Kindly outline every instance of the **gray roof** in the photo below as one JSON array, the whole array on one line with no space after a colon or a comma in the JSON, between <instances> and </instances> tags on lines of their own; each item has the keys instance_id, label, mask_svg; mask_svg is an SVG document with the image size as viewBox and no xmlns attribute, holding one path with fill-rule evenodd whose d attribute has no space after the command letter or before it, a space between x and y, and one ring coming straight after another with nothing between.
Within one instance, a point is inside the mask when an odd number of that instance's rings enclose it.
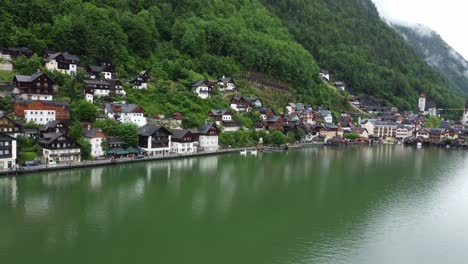
<instances>
[{"instance_id":1,"label":"gray roof","mask_svg":"<svg viewBox=\"0 0 468 264\"><path fill-rule=\"evenodd\" d=\"M172 138L178 140L178 139L182 139L187 133L191 133L191 131L187 130L174 130Z\"/></svg>"},{"instance_id":2,"label":"gray roof","mask_svg":"<svg viewBox=\"0 0 468 264\"><path fill-rule=\"evenodd\" d=\"M199 80L193 83L192 84L191 86L194 87L198 87L204 84L206 82L203 80Z\"/></svg>"},{"instance_id":3,"label":"gray roof","mask_svg":"<svg viewBox=\"0 0 468 264\"><path fill-rule=\"evenodd\" d=\"M214 124L212 123L207 123L203 125L198 128L198 132L204 134L208 132Z\"/></svg>"},{"instance_id":4,"label":"gray roof","mask_svg":"<svg viewBox=\"0 0 468 264\"><path fill-rule=\"evenodd\" d=\"M267 118L266 121L269 122L276 122L282 117L278 116L271 116Z\"/></svg>"},{"instance_id":5,"label":"gray roof","mask_svg":"<svg viewBox=\"0 0 468 264\"><path fill-rule=\"evenodd\" d=\"M27 75L15 75L16 80L20 82L31 82L38 78L39 77L45 73L39 72L38 72L29 76Z\"/></svg>"},{"instance_id":6,"label":"gray roof","mask_svg":"<svg viewBox=\"0 0 468 264\"><path fill-rule=\"evenodd\" d=\"M39 128L39 131L47 131L48 129L55 128L57 127L58 123L56 120L54 120L47 122L47 123Z\"/></svg>"},{"instance_id":7,"label":"gray roof","mask_svg":"<svg viewBox=\"0 0 468 264\"><path fill-rule=\"evenodd\" d=\"M109 137L107 140L109 144L124 144L125 142L122 138L116 137Z\"/></svg>"},{"instance_id":8,"label":"gray roof","mask_svg":"<svg viewBox=\"0 0 468 264\"><path fill-rule=\"evenodd\" d=\"M322 117L328 116L332 114L330 110L318 110L319 115Z\"/></svg>"},{"instance_id":9,"label":"gray roof","mask_svg":"<svg viewBox=\"0 0 468 264\"><path fill-rule=\"evenodd\" d=\"M112 105L120 107L120 113L132 113L135 109L139 107L139 105L135 104L131 104L113 103L105 103L105 107L106 109L109 113L113 113L114 111L115 110L111 107L114 106Z\"/></svg>"},{"instance_id":10,"label":"gray roof","mask_svg":"<svg viewBox=\"0 0 468 264\"><path fill-rule=\"evenodd\" d=\"M46 105L58 107L64 107L67 111L69 108L69 103L65 101L57 101L39 100L19 100L14 103L18 104L27 105L31 103L39 101L44 104Z\"/></svg>"},{"instance_id":11,"label":"gray roof","mask_svg":"<svg viewBox=\"0 0 468 264\"><path fill-rule=\"evenodd\" d=\"M57 53L51 54L47 57L46 61L50 61L56 58L57 56L62 55L66 59L64 60L73 61L79 61L79 58L75 55L70 54L67 52L61 52Z\"/></svg>"},{"instance_id":12,"label":"gray roof","mask_svg":"<svg viewBox=\"0 0 468 264\"><path fill-rule=\"evenodd\" d=\"M142 136L150 136L154 134L157 131L161 129L166 130L171 136L172 134L169 130L164 127L152 125L148 125L148 124L139 129L139 134Z\"/></svg>"},{"instance_id":13,"label":"gray roof","mask_svg":"<svg viewBox=\"0 0 468 264\"><path fill-rule=\"evenodd\" d=\"M230 112L228 110L224 109L213 109L209 112L216 116L220 116L226 114L226 113L230 114Z\"/></svg>"},{"instance_id":14,"label":"gray roof","mask_svg":"<svg viewBox=\"0 0 468 264\"><path fill-rule=\"evenodd\" d=\"M82 136L86 138L95 138L97 133L103 133L102 130L94 127L92 127L88 129L88 127L83 127L82 130Z\"/></svg>"}]
</instances>

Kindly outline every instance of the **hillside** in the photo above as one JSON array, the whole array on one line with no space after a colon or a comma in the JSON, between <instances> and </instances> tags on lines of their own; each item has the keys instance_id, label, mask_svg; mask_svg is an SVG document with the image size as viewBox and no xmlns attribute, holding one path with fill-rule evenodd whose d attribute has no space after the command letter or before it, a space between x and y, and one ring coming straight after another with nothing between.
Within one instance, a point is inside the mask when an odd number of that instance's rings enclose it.
<instances>
[{"instance_id":1,"label":"hillside","mask_svg":"<svg viewBox=\"0 0 468 264\"><path fill-rule=\"evenodd\" d=\"M464 103L457 95L448 88L446 81L412 50L396 32L380 19L378 12L371 0L347 0L337 1L315 0L311 1L299 0L280 1L276 0L262 0L276 14L282 18L285 24L298 42L302 44L315 58L320 66L332 72L335 78L346 82L357 93L369 94L384 99L389 103L404 109L414 109L420 92L424 91L434 101L440 106L456 105L460 106Z\"/></svg>"},{"instance_id":2,"label":"hillside","mask_svg":"<svg viewBox=\"0 0 468 264\"><path fill-rule=\"evenodd\" d=\"M430 66L446 78L451 88L458 92L461 92L468 96L468 62L455 50L444 41L441 36L431 29L421 25L416 25L412 27L403 25L394 24L390 24L403 38Z\"/></svg>"},{"instance_id":3,"label":"hillside","mask_svg":"<svg viewBox=\"0 0 468 264\"><path fill-rule=\"evenodd\" d=\"M159 91L180 91L180 87L188 87L189 83L200 78L218 78L223 75L238 77L247 72L258 72L275 82L286 83L289 87L288 96L296 100L329 107L335 110L343 109L347 106L345 97L321 82L318 77L319 66L330 71L337 80L345 81L356 94L365 93L385 99L387 103L405 109L415 109L417 95L423 90L440 106L454 106L463 104L461 99L448 89L445 81L411 50L397 34L380 20L373 4L368 0L326 1L284 0L217 1L211 0L116 0L96 0L92 1L76 0L48 0L26 1L3 0L0 4L0 46L28 46L39 54L46 49L66 51L80 56L82 64L110 61L118 65L117 70L121 78L127 78L143 69L149 69L153 77L153 85L158 89L150 89L148 94L131 94L130 98L155 112L168 108L152 105L154 101L147 98L157 98Z\"/></svg>"}]
</instances>

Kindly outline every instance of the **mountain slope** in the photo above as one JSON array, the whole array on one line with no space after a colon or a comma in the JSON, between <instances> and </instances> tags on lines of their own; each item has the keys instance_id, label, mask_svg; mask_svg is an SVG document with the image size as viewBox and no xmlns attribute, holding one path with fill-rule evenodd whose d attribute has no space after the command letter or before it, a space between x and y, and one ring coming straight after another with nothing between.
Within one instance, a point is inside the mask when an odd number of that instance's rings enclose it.
<instances>
[{"instance_id":1,"label":"mountain slope","mask_svg":"<svg viewBox=\"0 0 468 264\"><path fill-rule=\"evenodd\" d=\"M319 65L335 74L335 78L347 82L357 94L361 93L370 94L384 99L389 103L404 109L414 109L420 92L424 91L434 101L440 106L456 105L460 106L464 103L456 94L448 88L448 83L411 49L397 33L381 20L376 8L370 0L344 0L338 1L316 0L291 0L287 1L271 0L262 0L273 12L280 16L293 35L316 59Z\"/></svg>"},{"instance_id":2,"label":"mountain slope","mask_svg":"<svg viewBox=\"0 0 468 264\"><path fill-rule=\"evenodd\" d=\"M318 65L331 71L337 79L347 82L354 92L371 94L403 109L415 109L417 97L422 90L440 106L457 106L462 104L461 99L447 88L447 83L410 49L399 36L380 19L374 5L368 0L342 0L338 1L316 0L196 0L2 0L0 6L0 46L29 46L39 53L46 49L64 50L81 56L83 64L110 61L116 63L121 77L128 77L142 69L151 69L154 83L164 87L170 80L187 87L190 82L200 78L217 78L223 75L238 76L246 72L260 73L273 81L288 84L295 99L316 105L322 104L337 109L346 107L346 99L319 81Z\"/></svg>"},{"instance_id":3,"label":"mountain slope","mask_svg":"<svg viewBox=\"0 0 468 264\"><path fill-rule=\"evenodd\" d=\"M457 91L468 95L468 62L456 51L451 47L433 30L421 25L416 25L412 27L403 25L393 24L391 23L391 25L403 38L421 57L425 59L428 64L446 78L452 88Z\"/></svg>"}]
</instances>

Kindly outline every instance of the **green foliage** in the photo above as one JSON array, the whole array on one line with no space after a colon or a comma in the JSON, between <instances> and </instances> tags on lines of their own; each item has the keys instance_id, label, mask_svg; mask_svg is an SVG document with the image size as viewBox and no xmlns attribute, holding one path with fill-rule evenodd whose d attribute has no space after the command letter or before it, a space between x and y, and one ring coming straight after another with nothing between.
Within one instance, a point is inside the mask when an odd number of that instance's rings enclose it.
<instances>
[{"instance_id":1,"label":"green foliage","mask_svg":"<svg viewBox=\"0 0 468 264\"><path fill-rule=\"evenodd\" d=\"M429 128L439 128L441 121L438 117L434 116L429 116L425 124L426 127Z\"/></svg>"},{"instance_id":2,"label":"green foliage","mask_svg":"<svg viewBox=\"0 0 468 264\"><path fill-rule=\"evenodd\" d=\"M12 72L0 70L0 82L10 82L12 81L14 77L14 73Z\"/></svg>"},{"instance_id":3,"label":"green foliage","mask_svg":"<svg viewBox=\"0 0 468 264\"><path fill-rule=\"evenodd\" d=\"M298 128L295 132L294 136L296 141L300 141L304 139L306 135L306 133L304 129L300 128Z\"/></svg>"},{"instance_id":4,"label":"green foliage","mask_svg":"<svg viewBox=\"0 0 468 264\"><path fill-rule=\"evenodd\" d=\"M90 160L92 159L91 150L91 143L87 140L84 138L82 137L78 139L77 142L80 147L81 154L81 158L84 160Z\"/></svg>"},{"instance_id":5,"label":"green foliage","mask_svg":"<svg viewBox=\"0 0 468 264\"><path fill-rule=\"evenodd\" d=\"M95 122L98 114L96 108L93 104L88 102L84 100L81 100L71 104L71 115L76 119L79 121L84 122Z\"/></svg>"},{"instance_id":6,"label":"green foliage","mask_svg":"<svg viewBox=\"0 0 468 264\"><path fill-rule=\"evenodd\" d=\"M94 127L101 128L106 135L113 137L120 137L126 142L128 146L136 147L138 144L138 137L139 131L137 126L133 124L129 123L120 123L114 120L110 119L103 120L97 120Z\"/></svg>"},{"instance_id":7,"label":"green foliage","mask_svg":"<svg viewBox=\"0 0 468 264\"><path fill-rule=\"evenodd\" d=\"M27 58L23 56L20 56L14 60L13 59L13 64L14 70L20 74L26 75L30 75L38 71L39 70L44 70L43 66L42 65L42 59L36 54L34 54L31 58Z\"/></svg>"},{"instance_id":8,"label":"green foliage","mask_svg":"<svg viewBox=\"0 0 468 264\"><path fill-rule=\"evenodd\" d=\"M228 133L224 133L220 134L219 139L219 143L224 146L239 147L244 147L255 146L257 142L257 141L254 140L253 133L249 131L238 131L236 132Z\"/></svg>"},{"instance_id":9,"label":"green foliage","mask_svg":"<svg viewBox=\"0 0 468 264\"><path fill-rule=\"evenodd\" d=\"M287 141L287 140L286 136L282 133L278 131L273 131L270 136L271 145L272 144L276 146L280 146L286 143Z\"/></svg>"},{"instance_id":10,"label":"green foliage","mask_svg":"<svg viewBox=\"0 0 468 264\"><path fill-rule=\"evenodd\" d=\"M30 161L35 160L39 151L39 146L35 140L24 136L18 135L17 140L17 148L18 154L19 164L23 165L26 161Z\"/></svg>"},{"instance_id":11,"label":"green foliage","mask_svg":"<svg viewBox=\"0 0 468 264\"><path fill-rule=\"evenodd\" d=\"M33 122L28 122L26 123L22 126L26 129L37 129L41 126Z\"/></svg>"},{"instance_id":12,"label":"green foliage","mask_svg":"<svg viewBox=\"0 0 468 264\"><path fill-rule=\"evenodd\" d=\"M387 103L403 109L415 109L419 93L423 91L441 107L462 105L462 99L450 90L444 80L407 46L402 38L380 19L379 15L373 3L369 0L316 1L298 0L279 1L275 0L261 0L274 12L283 19L285 24L293 35L317 60L320 66L330 71L335 80L344 81L357 94L370 94L380 98L384 98Z\"/></svg>"},{"instance_id":13,"label":"green foliage","mask_svg":"<svg viewBox=\"0 0 468 264\"><path fill-rule=\"evenodd\" d=\"M355 140L359 138L360 137L358 133L354 132L350 132L352 133L344 133L343 137L346 139L351 140Z\"/></svg>"},{"instance_id":14,"label":"green foliage","mask_svg":"<svg viewBox=\"0 0 468 264\"><path fill-rule=\"evenodd\" d=\"M13 112L13 104L14 102L12 97L11 96L7 96L1 99L0 100L0 110L7 112L7 113L12 112Z\"/></svg>"}]
</instances>

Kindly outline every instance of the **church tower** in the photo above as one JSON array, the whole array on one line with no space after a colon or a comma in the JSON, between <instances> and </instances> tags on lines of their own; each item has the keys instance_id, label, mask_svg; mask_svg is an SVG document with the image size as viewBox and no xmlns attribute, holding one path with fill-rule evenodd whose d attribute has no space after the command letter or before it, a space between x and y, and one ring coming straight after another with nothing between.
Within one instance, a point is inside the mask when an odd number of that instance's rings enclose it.
<instances>
[{"instance_id":1,"label":"church tower","mask_svg":"<svg viewBox=\"0 0 468 264\"><path fill-rule=\"evenodd\" d=\"M462 119L462 123L464 126L468 126L468 101L467 99L465 106L464 114Z\"/></svg>"},{"instance_id":2,"label":"church tower","mask_svg":"<svg viewBox=\"0 0 468 264\"><path fill-rule=\"evenodd\" d=\"M418 104L418 108L420 112L424 112L426 107L426 96L424 92L423 91L420 95Z\"/></svg>"}]
</instances>

